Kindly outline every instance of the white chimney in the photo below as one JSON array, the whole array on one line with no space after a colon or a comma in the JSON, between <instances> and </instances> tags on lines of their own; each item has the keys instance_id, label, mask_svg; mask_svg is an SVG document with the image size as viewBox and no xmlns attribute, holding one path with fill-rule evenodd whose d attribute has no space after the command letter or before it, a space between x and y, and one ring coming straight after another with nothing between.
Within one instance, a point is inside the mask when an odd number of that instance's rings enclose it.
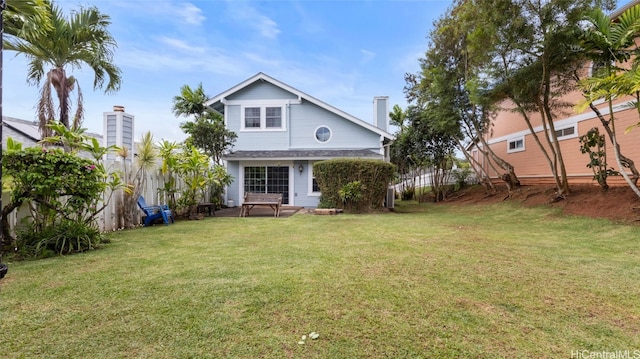
<instances>
[{"instance_id":1,"label":"white chimney","mask_svg":"<svg viewBox=\"0 0 640 359\"><path fill-rule=\"evenodd\" d=\"M373 101L374 107L373 111L374 115L374 122L375 126L387 132L389 131L389 96L376 96Z\"/></svg>"},{"instance_id":2,"label":"white chimney","mask_svg":"<svg viewBox=\"0 0 640 359\"><path fill-rule=\"evenodd\" d=\"M104 124L104 129L103 146L107 147L114 145L120 147L126 147L128 150L128 155L126 160L132 160L134 155L134 116L126 113L124 106L113 106L113 112L106 112L103 114ZM108 153L107 159L112 160L119 160L123 158L112 153Z\"/></svg>"}]
</instances>

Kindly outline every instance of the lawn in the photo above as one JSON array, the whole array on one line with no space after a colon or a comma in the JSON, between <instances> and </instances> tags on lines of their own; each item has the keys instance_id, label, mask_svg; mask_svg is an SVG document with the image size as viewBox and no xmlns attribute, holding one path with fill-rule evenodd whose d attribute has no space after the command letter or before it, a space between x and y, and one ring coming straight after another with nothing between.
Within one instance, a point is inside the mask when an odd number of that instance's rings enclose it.
<instances>
[{"instance_id":1,"label":"lawn","mask_svg":"<svg viewBox=\"0 0 640 359\"><path fill-rule=\"evenodd\" d=\"M628 351L640 355L640 227L613 224L603 220L559 216L557 212L542 208L522 208L515 205L451 206L400 202L395 213L325 216L297 214L289 218L213 218L112 233L112 243L90 253L42 260L10 263L9 275L0 282L0 358L417 358L576 357L598 352ZM301 337L317 331L319 338L301 341Z\"/></svg>"}]
</instances>

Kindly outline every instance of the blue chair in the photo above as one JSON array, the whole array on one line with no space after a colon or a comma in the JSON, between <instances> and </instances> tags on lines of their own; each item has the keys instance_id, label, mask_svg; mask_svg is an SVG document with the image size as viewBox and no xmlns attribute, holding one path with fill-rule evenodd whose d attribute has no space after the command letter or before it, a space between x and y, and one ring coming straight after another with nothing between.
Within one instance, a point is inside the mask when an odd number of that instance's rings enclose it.
<instances>
[{"instance_id":1,"label":"blue chair","mask_svg":"<svg viewBox=\"0 0 640 359\"><path fill-rule=\"evenodd\" d=\"M137 201L139 208L145 213L144 226L148 226L153 225L154 220L162 218L165 224L174 223L174 218L172 212L167 205L163 205L159 206L158 205L150 206L147 205L143 196L140 196Z\"/></svg>"}]
</instances>

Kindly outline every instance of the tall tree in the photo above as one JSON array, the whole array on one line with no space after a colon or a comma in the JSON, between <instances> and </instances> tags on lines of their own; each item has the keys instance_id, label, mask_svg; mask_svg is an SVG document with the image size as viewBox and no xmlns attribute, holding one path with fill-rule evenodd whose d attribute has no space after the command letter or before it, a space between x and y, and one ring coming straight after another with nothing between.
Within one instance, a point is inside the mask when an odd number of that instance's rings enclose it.
<instances>
[{"instance_id":1,"label":"tall tree","mask_svg":"<svg viewBox=\"0 0 640 359\"><path fill-rule=\"evenodd\" d=\"M640 190L637 185L640 175L633 161L621 153L620 145L618 141L616 127L616 117L613 108L614 99L626 96L635 96L635 107L640 115L640 71L639 60L637 56L639 49L635 41L640 34L640 5L636 5L623 12L615 22L600 9L593 10L586 18L591 25L583 34L581 43L583 52L595 65L590 78L584 79L579 83L585 94L585 101L579 108L584 109L587 105L597 115L613 146L615 158L618 166L619 172L635 193L640 197ZM606 101L609 111L608 117L603 115L593 102L601 99ZM635 56L633 66L625 66ZM631 176L627 174L626 169L631 170ZM575 76L581 75L577 71Z\"/></svg>"},{"instance_id":2,"label":"tall tree","mask_svg":"<svg viewBox=\"0 0 640 359\"><path fill-rule=\"evenodd\" d=\"M25 34L34 34L41 33L51 28L51 22L48 16L49 12L47 8L50 5L44 0L0 0L0 208L3 208L1 196L3 187L2 174L2 154L3 104L3 72L4 38L5 33L10 35L19 37ZM0 254L2 251L2 245L4 241L3 234L2 224L0 224Z\"/></svg>"},{"instance_id":3,"label":"tall tree","mask_svg":"<svg viewBox=\"0 0 640 359\"><path fill-rule=\"evenodd\" d=\"M490 87L494 101L498 104L505 100L511 100L515 105L515 109L527 125L533 138L547 162L552 173L556 186L558 198L563 198L570 190L560 144L557 138L554 121L564 115L565 110L573 105L563 101L563 95L575 89L574 71L583 65L581 55L575 50L584 15L593 8L611 5L612 1L584 0L550 0L546 1L532 0L479 0L477 5L486 16L479 20L487 22L483 26L488 28L491 35L488 43L475 47L474 53L481 53L490 59L486 74L491 78ZM534 131L534 114L544 130L539 134Z\"/></svg>"},{"instance_id":4,"label":"tall tree","mask_svg":"<svg viewBox=\"0 0 640 359\"><path fill-rule=\"evenodd\" d=\"M474 146L506 183L509 189L519 185L514 167L496 154L486 142L485 135L489 128L491 105L483 102L483 97L476 94L479 83L483 81L484 67L488 60L486 53L477 52L470 57L475 43L486 44L490 34L477 32L488 29L479 25L477 18L479 14L473 2L460 1L449 11L434 23L434 29L430 34L430 47L426 52L424 58L420 59L421 70L419 74L406 76L407 83L405 90L408 100L422 106L428 105L431 109L430 119L440 121L440 126L447 129L457 145L459 150L472 163L478 179L492 190L494 186L483 166L470 155L469 148Z\"/></svg>"},{"instance_id":5,"label":"tall tree","mask_svg":"<svg viewBox=\"0 0 640 359\"><path fill-rule=\"evenodd\" d=\"M121 82L121 71L113 62L113 53L117 43L108 30L110 18L95 7L85 8L72 12L67 20L60 8L44 0L51 5L47 7L51 21L51 27L43 32L25 32L19 36L9 36L5 42L6 49L15 51L26 56L29 61L27 80L30 85L41 84L41 93L37 108L40 130L44 138L52 135L46 124L51 121L59 121L68 128L75 129L81 126L83 111L82 95L76 79L66 71L88 65L94 72L93 90L105 88L105 94L119 90ZM72 119L70 118L71 106L71 92L77 90L76 110ZM57 97L58 111L55 110L53 91Z\"/></svg>"},{"instance_id":6,"label":"tall tree","mask_svg":"<svg viewBox=\"0 0 640 359\"><path fill-rule=\"evenodd\" d=\"M186 145L195 146L201 150L218 164L222 164L222 155L233 146L238 135L227 129L221 115L215 112L209 111L204 104L208 98L203 89L201 82L194 90L188 85L181 86L180 95L173 97L173 111L176 116L194 116L194 120L181 123L180 127L189 137L186 141Z\"/></svg>"},{"instance_id":7,"label":"tall tree","mask_svg":"<svg viewBox=\"0 0 640 359\"><path fill-rule=\"evenodd\" d=\"M50 12L48 8L52 5L46 0L7 0L2 2L4 6L2 7L3 29L6 34L21 37L28 33L35 34L51 28L51 22L49 16Z\"/></svg>"}]
</instances>

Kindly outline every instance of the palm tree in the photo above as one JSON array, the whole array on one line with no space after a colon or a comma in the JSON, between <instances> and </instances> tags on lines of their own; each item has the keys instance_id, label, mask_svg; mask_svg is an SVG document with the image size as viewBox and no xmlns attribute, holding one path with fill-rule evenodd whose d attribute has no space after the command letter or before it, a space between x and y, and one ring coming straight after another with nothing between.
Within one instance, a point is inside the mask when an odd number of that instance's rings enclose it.
<instances>
[{"instance_id":1,"label":"palm tree","mask_svg":"<svg viewBox=\"0 0 640 359\"><path fill-rule=\"evenodd\" d=\"M579 85L585 93L585 101L579 109L589 106L600 120L613 146L615 158L621 175L634 192L640 197L640 190L637 186L637 182L640 175L632 160L622 155L616 132L616 121L613 109L613 100L618 97L626 95L637 95L637 90L629 91L630 87L626 81L629 77L624 75L627 70L621 65L629 61L636 51L635 40L640 33L640 5L635 5L624 12L614 21L600 9L593 11L587 18L592 27L585 32L582 43L583 50L588 58L602 67L598 69L594 66L592 77L581 81ZM603 116L592 102L602 98L607 102L609 109L609 119ZM626 173L625 168L630 168L633 178Z\"/></svg>"},{"instance_id":2,"label":"palm tree","mask_svg":"<svg viewBox=\"0 0 640 359\"><path fill-rule=\"evenodd\" d=\"M51 28L51 22L49 18L50 10L47 9L52 5L46 0L6 0L6 8L2 6L3 29L6 34L20 37L28 33L34 34L42 31L42 30Z\"/></svg>"},{"instance_id":3,"label":"palm tree","mask_svg":"<svg viewBox=\"0 0 640 359\"><path fill-rule=\"evenodd\" d=\"M106 86L105 93L118 91L121 83L121 70L112 63L114 49L117 45L107 28L110 23L110 17L100 13L96 7L82 8L78 11L74 11L67 20L59 7L52 5L48 7L52 27L43 33L25 32L19 36L10 36L5 43L6 49L16 51L25 55L29 60L27 79L30 85L41 84L41 95L37 105L40 130L44 138L52 135L51 131L46 125L51 121L59 121L69 129L80 128L83 115L82 96L79 85L74 77L67 74L67 67L78 68L87 64L94 72L94 90ZM70 121L71 93L77 87L77 107L72 122ZM57 96L58 112L56 117L52 87ZM45 74L45 66L51 67ZM49 4L50 0L43 0Z\"/></svg>"},{"instance_id":4,"label":"palm tree","mask_svg":"<svg viewBox=\"0 0 640 359\"><path fill-rule=\"evenodd\" d=\"M174 96L173 101L173 111L176 117L193 115L200 116L207 110L206 106L204 105L208 98L204 91L202 83L200 83L197 88L193 89L187 84L181 87L179 96Z\"/></svg>"},{"instance_id":5,"label":"palm tree","mask_svg":"<svg viewBox=\"0 0 640 359\"><path fill-rule=\"evenodd\" d=\"M51 23L48 15L47 6L51 5L44 0L0 0L0 163L2 163L2 130L3 126L2 115L3 117L2 108L3 97L2 78L4 43L4 32L13 36L22 36L26 34L31 34L33 35L51 28ZM5 240L3 232L0 227L0 265L2 265L1 261L1 257ZM3 186L2 175L2 169L0 165L0 213L3 209L1 195Z\"/></svg>"}]
</instances>

